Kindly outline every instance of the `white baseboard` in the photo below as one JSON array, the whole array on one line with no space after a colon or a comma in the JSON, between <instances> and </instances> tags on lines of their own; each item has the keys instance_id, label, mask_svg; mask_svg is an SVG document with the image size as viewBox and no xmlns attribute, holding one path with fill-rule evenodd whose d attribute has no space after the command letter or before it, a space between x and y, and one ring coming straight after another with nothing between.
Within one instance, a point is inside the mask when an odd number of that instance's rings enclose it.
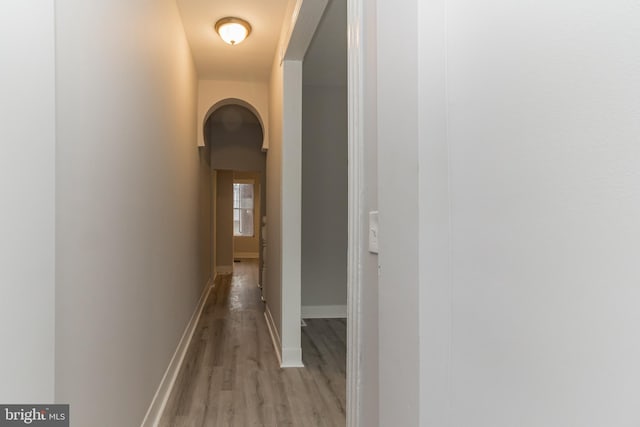
<instances>
[{"instance_id":1,"label":"white baseboard","mask_svg":"<svg viewBox=\"0 0 640 427\"><path fill-rule=\"evenodd\" d=\"M237 252L235 253L234 254L234 258L239 259L258 259L259 257L259 252Z\"/></svg>"},{"instance_id":2,"label":"white baseboard","mask_svg":"<svg viewBox=\"0 0 640 427\"><path fill-rule=\"evenodd\" d=\"M212 278L205 287L195 310L190 319L167 368L150 405L143 421L140 427L154 427L158 425L168 400L185 357L188 348L202 313L206 301L211 289L216 285Z\"/></svg>"},{"instance_id":3,"label":"white baseboard","mask_svg":"<svg viewBox=\"0 0 640 427\"><path fill-rule=\"evenodd\" d=\"M268 328L276 354L279 363L281 368L299 368L304 367L302 360L302 350L300 347L296 348L287 348L283 349L281 354L281 341L273 317L267 304L264 314Z\"/></svg>"},{"instance_id":4,"label":"white baseboard","mask_svg":"<svg viewBox=\"0 0 640 427\"><path fill-rule=\"evenodd\" d=\"M303 319L326 318L347 318L347 305L328 305L326 306L302 306L301 314Z\"/></svg>"},{"instance_id":5,"label":"white baseboard","mask_svg":"<svg viewBox=\"0 0 640 427\"><path fill-rule=\"evenodd\" d=\"M216 269L216 274L232 274L233 272L233 265L229 265L231 266L217 266Z\"/></svg>"},{"instance_id":6,"label":"white baseboard","mask_svg":"<svg viewBox=\"0 0 640 427\"><path fill-rule=\"evenodd\" d=\"M281 342L274 320L272 316L268 305L265 305L265 310L264 315L267 325L269 331L279 364L282 365L282 358L280 350L281 346Z\"/></svg>"},{"instance_id":7,"label":"white baseboard","mask_svg":"<svg viewBox=\"0 0 640 427\"><path fill-rule=\"evenodd\" d=\"M303 368L304 366L302 359L302 350L300 346L295 348L284 348L282 353L282 357L281 368Z\"/></svg>"}]
</instances>

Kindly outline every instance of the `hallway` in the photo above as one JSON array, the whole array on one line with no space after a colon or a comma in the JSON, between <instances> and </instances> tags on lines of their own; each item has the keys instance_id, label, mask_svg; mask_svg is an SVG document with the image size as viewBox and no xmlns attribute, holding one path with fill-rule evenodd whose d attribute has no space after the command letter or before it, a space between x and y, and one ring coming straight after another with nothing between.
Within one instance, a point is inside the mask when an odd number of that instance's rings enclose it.
<instances>
[{"instance_id":1,"label":"hallway","mask_svg":"<svg viewBox=\"0 0 640 427\"><path fill-rule=\"evenodd\" d=\"M344 319L319 319L307 320L307 326L302 329L303 358L305 369L280 369L263 315L263 309L257 284L257 263L248 259L234 265L235 271L233 275L218 276L215 287L209 296L161 421L160 427L241 426L344 426L346 401L345 374L346 352L346 323Z\"/></svg>"}]
</instances>

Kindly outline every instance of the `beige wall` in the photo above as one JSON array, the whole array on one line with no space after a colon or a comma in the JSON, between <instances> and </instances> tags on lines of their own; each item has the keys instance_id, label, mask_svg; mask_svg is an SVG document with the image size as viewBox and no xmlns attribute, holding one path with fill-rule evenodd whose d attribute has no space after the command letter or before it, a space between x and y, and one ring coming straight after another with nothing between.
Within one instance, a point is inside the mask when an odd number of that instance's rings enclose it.
<instances>
[{"instance_id":1,"label":"beige wall","mask_svg":"<svg viewBox=\"0 0 640 427\"><path fill-rule=\"evenodd\" d=\"M219 170L217 172L216 216L216 272L226 272L233 267L233 171Z\"/></svg>"},{"instance_id":2,"label":"beige wall","mask_svg":"<svg viewBox=\"0 0 640 427\"><path fill-rule=\"evenodd\" d=\"M199 256L200 234L207 227L197 222L206 218L206 163L200 160L196 146L196 73L174 0L147 2L91 2L71 0L56 3L56 110L57 114L56 169L56 313L55 400L71 404L74 426L96 426L96 420L108 420L109 425L134 426L141 422L208 280L206 261Z\"/></svg>"},{"instance_id":3,"label":"beige wall","mask_svg":"<svg viewBox=\"0 0 640 427\"><path fill-rule=\"evenodd\" d=\"M281 315L282 305L282 263L281 214L282 192L282 133L283 101L283 72L280 63L276 60L273 65L269 95L270 127L270 145L267 155L267 183L266 187L267 201L267 240L268 244L266 261L267 279L263 289L263 293L266 300L266 306L273 319L276 329L280 334L282 323Z\"/></svg>"},{"instance_id":4,"label":"beige wall","mask_svg":"<svg viewBox=\"0 0 640 427\"><path fill-rule=\"evenodd\" d=\"M210 255L211 277L215 279L217 262L217 250L216 246L217 242L217 171L213 168L210 172L210 191L211 189L210 198L211 202L210 209L210 227L211 231L210 244Z\"/></svg>"},{"instance_id":5,"label":"beige wall","mask_svg":"<svg viewBox=\"0 0 640 427\"><path fill-rule=\"evenodd\" d=\"M209 164L210 158L209 147L198 147L199 159L198 196L198 204L199 208L198 215L198 252L199 258L200 276L205 277L212 277L214 263L212 263L214 246L212 244L212 237L213 233L212 222L212 210L214 206L212 196L212 171Z\"/></svg>"}]
</instances>

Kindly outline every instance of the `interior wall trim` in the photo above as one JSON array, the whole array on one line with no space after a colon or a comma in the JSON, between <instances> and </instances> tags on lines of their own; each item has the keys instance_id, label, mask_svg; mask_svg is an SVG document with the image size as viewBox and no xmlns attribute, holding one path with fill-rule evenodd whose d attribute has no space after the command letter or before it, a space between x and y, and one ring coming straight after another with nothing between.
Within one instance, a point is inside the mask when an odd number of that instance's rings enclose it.
<instances>
[{"instance_id":1,"label":"interior wall trim","mask_svg":"<svg viewBox=\"0 0 640 427\"><path fill-rule=\"evenodd\" d=\"M259 252L235 252L234 254L234 258L239 259L258 259L259 257Z\"/></svg>"},{"instance_id":2,"label":"interior wall trim","mask_svg":"<svg viewBox=\"0 0 640 427\"><path fill-rule=\"evenodd\" d=\"M275 350L279 365L282 365L281 342L275 322L271 313L268 305L265 305L264 315L266 322L272 341Z\"/></svg>"},{"instance_id":3,"label":"interior wall trim","mask_svg":"<svg viewBox=\"0 0 640 427\"><path fill-rule=\"evenodd\" d=\"M302 306L302 319L320 319L325 318L329 319L342 318L347 318L347 311L348 313L347 305L323 305L319 306Z\"/></svg>"},{"instance_id":4,"label":"interior wall trim","mask_svg":"<svg viewBox=\"0 0 640 427\"><path fill-rule=\"evenodd\" d=\"M288 348L283 348L282 353L282 360L280 366L282 368L304 368L304 365L302 361L302 347L290 347Z\"/></svg>"},{"instance_id":5,"label":"interior wall trim","mask_svg":"<svg viewBox=\"0 0 640 427\"><path fill-rule=\"evenodd\" d=\"M217 266L216 269L216 274L221 274L219 275L226 274L232 274L233 272L233 265L228 265L230 266Z\"/></svg>"},{"instance_id":6,"label":"interior wall trim","mask_svg":"<svg viewBox=\"0 0 640 427\"><path fill-rule=\"evenodd\" d=\"M360 427L361 413L361 402L360 397L362 388L360 360L362 356L361 317L362 280L361 253L363 243L362 226L364 213L364 178L363 174L364 158L364 149L363 124L364 114L363 95L364 73L363 62L364 16L363 12L364 0L347 0L348 44L348 268L347 291L347 353L346 378L347 382L346 409L347 427Z\"/></svg>"}]
</instances>

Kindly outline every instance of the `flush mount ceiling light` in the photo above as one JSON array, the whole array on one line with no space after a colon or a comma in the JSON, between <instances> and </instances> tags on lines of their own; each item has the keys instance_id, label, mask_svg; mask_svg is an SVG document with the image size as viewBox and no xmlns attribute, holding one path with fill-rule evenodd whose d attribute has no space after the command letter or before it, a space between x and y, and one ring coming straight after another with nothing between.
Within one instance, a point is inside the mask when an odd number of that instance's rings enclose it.
<instances>
[{"instance_id":1,"label":"flush mount ceiling light","mask_svg":"<svg viewBox=\"0 0 640 427\"><path fill-rule=\"evenodd\" d=\"M236 45L242 42L251 32L251 27L249 23L239 18L231 17L226 17L217 21L215 25L215 29L223 41L231 45Z\"/></svg>"}]
</instances>

